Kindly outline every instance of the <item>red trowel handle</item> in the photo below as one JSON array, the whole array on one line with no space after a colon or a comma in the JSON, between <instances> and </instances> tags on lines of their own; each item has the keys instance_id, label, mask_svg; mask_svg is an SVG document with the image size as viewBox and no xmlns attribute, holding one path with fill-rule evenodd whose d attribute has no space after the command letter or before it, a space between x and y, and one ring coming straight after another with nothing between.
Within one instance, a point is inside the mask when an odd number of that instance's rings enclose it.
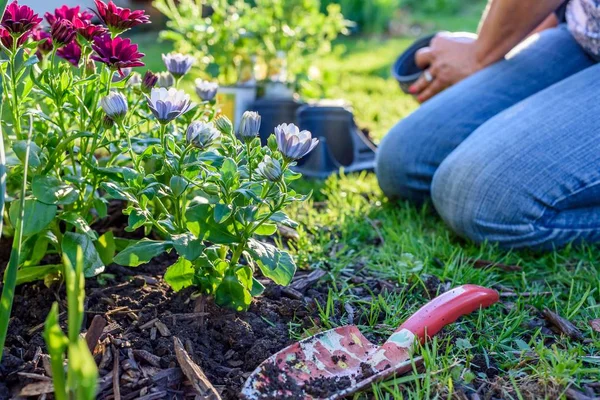
<instances>
[{"instance_id":1,"label":"red trowel handle","mask_svg":"<svg viewBox=\"0 0 600 400\"><path fill-rule=\"evenodd\" d=\"M473 312L483 307L488 307L499 300L499 294L494 290L479 286L467 284L453 289L437 297L425 305L409 318L398 328L397 332L405 329L410 331L418 337L421 343L425 341L426 337L430 337L436 334L445 326L455 321L462 316Z\"/></svg>"}]
</instances>

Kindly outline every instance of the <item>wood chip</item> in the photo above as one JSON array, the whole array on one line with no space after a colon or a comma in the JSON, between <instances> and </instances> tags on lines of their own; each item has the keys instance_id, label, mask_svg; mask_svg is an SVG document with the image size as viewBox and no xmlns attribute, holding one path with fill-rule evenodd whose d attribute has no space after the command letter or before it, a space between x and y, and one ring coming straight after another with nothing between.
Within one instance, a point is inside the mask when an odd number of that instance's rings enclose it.
<instances>
[{"instance_id":1,"label":"wood chip","mask_svg":"<svg viewBox=\"0 0 600 400\"><path fill-rule=\"evenodd\" d=\"M307 276L294 281L290 286L292 288L302 293L304 293L308 288L312 286L316 283L328 273L321 269L316 269Z\"/></svg>"},{"instance_id":2,"label":"wood chip","mask_svg":"<svg viewBox=\"0 0 600 400\"><path fill-rule=\"evenodd\" d=\"M354 309L350 303L345 303L344 306L344 308L348 315L348 324L352 325L353 323L354 325L354 317L355 313Z\"/></svg>"},{"instance_id":3,"label":"wood chip","mask_svg":"<svg viewBox=\"0 0 600 400\"><path fill-rule=\"evenodd\" d=\"M299 291L291 287L284 287L281 289L281 293L285 295L285 296L296 300L300 300L304 297L302 293Z\"/></svg>"},{"instance_id":4,"label":"wood chip","mask_svg":"<svg viewBox=\"0 0 600 400\"><path fill-rule=\"evenodd\" d=\"M158 373L152 376L152 381L156 383L163 381L161 380L166 380L166 386L170 386L174 382L179 382L183 377L183 371L179 368L167 368L169 369L164 369Z\"/></svg>"},{"instance_id":5,"label":"wood chip","mask_svg":"<svg viewBox=\"0 0 600 400\"><path fill-rule=\"evenodd\" d=\"M100 315L95 315L88 330L85 335L85 339L89 349L92 354L93 354L99 340L107 324L105 319Z\"/></svg>"},{"instance_id":6,"label":"wood chip","mask_svg":"<svg viewBox=\"0 0 600 400\"><path fill-rule=\"evenodd\" d=\"M19 393L19 396L22 397L39 396L44 394L53 393L54 389L52 382L48 381L42 381L40 382L35 382L27 385L23 387Z\"/></svg>"},{"instance_id":7,"label":"wood chip","mask_svg":"<svg viewBox=\"0 0 600 400\"><path fill-rule=\"evenodd\" d=\"M17 372L17 376L18 375L25 378L33 379L43 381L52 381L52 378L49 377L44 375L32 373L21 372Z\"/></svg>"},{"instance_id":8,"label":"wood chip","mask_svg":"<svg viewBox=\"0 0 600 400\"><path fill-rule=\"evenodd\" d=\"M585 394L571 387L569 387L565 392L567 399L572 400L595 400L598 398L588 396Z\"/></svg>"},{"instance_id":9,"label":"wood chip","mask_svg":"<svg viewBox=\"0 0 600 400\"><path fill-rule=\"evenodd\" d=\"M45 322L35 326L28 331L29 336L31 336L37 331L43 328L45 324ZM59 321L62 320L64 320L65 315L66 317L66 311L65 313L64 311L59 314Z\"/></svg>"},{"instance_id":10,"label":"wood chip","mask_svg":"<svg viewBox=\"0 0 600 400\"><path fill-rule=\"evenodd\" d=\"M594 319L596 320L591 320L590 319L589 324L594 331L600 333L600 319Z\"/></svg>"},{"instance_id":11,"label":"wood chip","mask_svg":"<svg viewBox=\"0 0 600 400\"><path fill-rule=\"evenodd\" d=\"M140 326L139 327L140 330L144 330L153 327L156 322L160 320L157 318L155 318L147 322Z\"/></svg>"},{"instance_id":12,"label":"wood chip","mask_svg":"<svg viewBox=\"0 0 600 400\"><path fill-rule=\"evenodd\" d=\"M553 325L562 333L574 339L580 341L585 339L582 333L576 326L566 319L555 313L547 308L544 308L542 313L547 320Z\"/></svg>"},{"instance_id":13,"label":"wood chip","mask_svg":"<svg viewBox=\"0 0 600 400\"><path fill-rule=\"evenodd\" d=\"M177 360L184 374L189 380L197 394L208 400L220 400L221 398L217 391L207 378L201 368L196 364L193 361L185 350L181 341L176 337L174 337L174 348Z\"/></svg>"},{"instance_id":14,"label":"wood chip","mask_svg":"<svg viewBox=\"0 0 600 400\"><path fill-rule=\"evenodd\" d=\"M113 396L114 400L121 400L120 391L120 385L119 362L119 353L116 347L112 346L113 360L112 382L113 392Z\"/></svg>"},{"instance_id":15,"label":"wood chip","mask_svg":"<svg viewBox=\"0 0 600 400\"><path fill-rule=\"evenodd\" d=\"M47 376L52 377L52 369L49 356L45 354L43 354L42 357L42 365L45 372Z\"/></svg>"},{"instance_id":16,"label":"wood chip","mask_svg":"<svg viewBox=\"0 0 600 400\"><path fill-rule=\"evenodd\" d=\"M158 391L160 392L156 392L140 397L138 397L137 400L147 400L162 399L167 398L167 391Z\"/></svg>"},{"instance_id":17,"label":"wood chip","mask_svg":"<svg viewBox=\"0 0 600 400\"><path fill-rule=\"evenodd\" d=\"M152 327L151 329L150 338L152 341L156 340L157 335L157 331L156 327Z\"/></svg>"},{"instance_id":18,"label":"wood chip","mask_svg":"<svg viewBox=\"0 0 600 400\"><path fill-rule=\"evenodd\" d=\"M508 265L491 261L485 260L468 259L468 262L472 264L473 268L480 269L488 269L495 268L500 269L507 272L517 272L522 271L522 267L514 265Z\"/></svg>"},{"instance_id":19,"label":"wood chip","mask_svg":"<svg viewBox=\"0 0 600 400\"><path fill-rule=\"evenodd\" d=\"M283 225L278 225L277 228L279 233L282 237L291 240L297 241L301 238L300 237L299 233L294 229L290 227Z\"/></svg>"},{"instance_id":20,"label":"wood chip","mask_svg":"<svg viewBox=\"0 0 600 400\"><path fill-rule=\"evenodd\" d=\"M136 358L145 361L149 364L153 366L161 368L160 367L160 357L157 356L145 350L133 350L133 353Z\"/></svg>"},{"instance_id":21,"label":"wood chip","mask_svg":"<svg viewBox=\"0 0 600 400\"><path fill-rule=\"evenodd\" d=\"M160 321L156 321L155 324L155 326L158 330L161 335L161 336L166 337L171 336L171 333L165 324Z\"/></svg>"}]
</instances>

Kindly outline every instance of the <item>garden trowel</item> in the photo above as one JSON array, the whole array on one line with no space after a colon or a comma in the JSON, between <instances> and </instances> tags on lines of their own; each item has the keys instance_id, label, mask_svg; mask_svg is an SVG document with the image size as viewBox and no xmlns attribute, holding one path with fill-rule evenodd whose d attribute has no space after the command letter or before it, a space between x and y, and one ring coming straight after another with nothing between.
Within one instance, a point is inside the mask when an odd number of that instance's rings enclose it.
<instances>
[{"instance_id":1,"label":"garden trowel","mask_svg":"<svg viewBox=\"0 0 600 400\"><path fill-rule=\"evenodd\" d=\"M269 399L294 400L323 399L332 400L342 398L369 386L373 383L395 374L400 375L411 370L413 362L411 358L416 341L423 342L460 317L483 307L487 307L498 301L499 297L497 291L474 285L464 285L451 290L430 301L402 324L381 347L369 342L354 325L341 327L321 333L296 343L280 351L262 363L250 376L241 392L242 399Z\"/></svg>"}]
</instances>

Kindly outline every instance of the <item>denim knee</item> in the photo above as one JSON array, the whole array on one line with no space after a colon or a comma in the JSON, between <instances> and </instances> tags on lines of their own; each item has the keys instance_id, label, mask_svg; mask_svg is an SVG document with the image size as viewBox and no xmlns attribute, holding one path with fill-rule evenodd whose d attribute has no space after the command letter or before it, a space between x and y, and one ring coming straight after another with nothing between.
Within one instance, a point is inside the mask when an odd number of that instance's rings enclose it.
<instances>
[{"instance_id":1,"label":"denim knee","mask_svg":"<svg viewBox=\"0 0 600 400\"><path fill-rule=\"evenodd\" d=\"M422 106L421 108L395 125L382 141L378 149L376 161L376 173L380 187L386 196L395 199L403 199L411 201L417 204L421 204L430 198L431 180L437 166L449 151L446 147L435 142L445 135L441 131L447 127L443 122L445 115L434 108Z\"/></svg>"},{"instance_id":2,"label":"denim knee","mask_svg":"<svg viewBox=\"0 0 600 400\"><path fill-rule=\"evenodd\" d=\"M544 230L536 227L535 222L544 213L540 204L532 204L524 189L518 182L518 178L508 176L499 170L487 169L476 156L470 160L468 152L463 152L459 150L448 157L440 166L433 177L431 192L433 205L440 216L458 235L478 243L488 242L497 244L504 248L542 247L548 239Z\"/></svg>"}]
</instances>

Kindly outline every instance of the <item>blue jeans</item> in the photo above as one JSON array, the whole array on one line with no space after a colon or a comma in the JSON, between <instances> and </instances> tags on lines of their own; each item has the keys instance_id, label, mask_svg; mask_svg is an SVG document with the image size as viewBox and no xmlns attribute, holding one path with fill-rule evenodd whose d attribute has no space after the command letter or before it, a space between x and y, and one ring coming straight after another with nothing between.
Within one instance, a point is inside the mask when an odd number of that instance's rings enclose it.
<instances>
[{"instance_id":1,"label":"blue jeans","mask_svg":"<svg viewBox=\"0 0 600 400\"><path fill-rule=\"evenodd\" d=\"M494 242L503 247L549 249L573 242L600 242L600 64L596 64L575 41L565 26L561 25L529 39L515 49L503 60L469 77L424 103L419 109L396 125L382 141L378 154L376 171L381 188L387 196L422 203L431 199L438 213L457 234L478 242Z\"/></svg>"}]
</instances>

